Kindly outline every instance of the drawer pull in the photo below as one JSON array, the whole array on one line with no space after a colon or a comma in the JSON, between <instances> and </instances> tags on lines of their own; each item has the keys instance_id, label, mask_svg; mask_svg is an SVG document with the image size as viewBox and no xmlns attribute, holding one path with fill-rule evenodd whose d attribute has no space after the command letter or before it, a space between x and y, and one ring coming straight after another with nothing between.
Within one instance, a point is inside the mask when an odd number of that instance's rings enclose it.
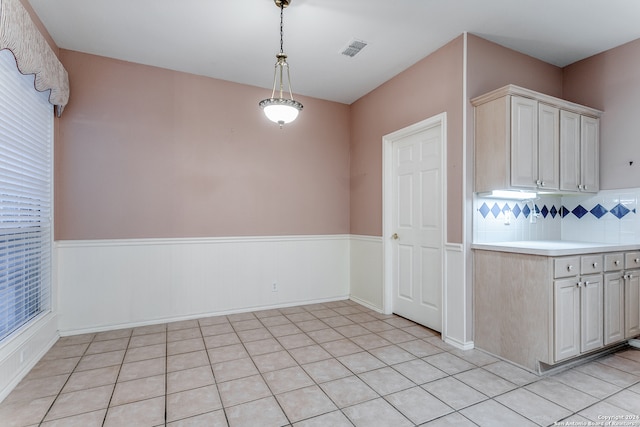
<instances>
[{"instance_id":1,"label":"drawer pull","mask_svg":"<svg viewBox=\"0 0 640 427\"><path fill-rule=\"evenodd\" d=\"M620 261L619 260L615 260L614 263L616 266L620 265Z\"/></svg>"},{"instance_id":2,"label":"drawer pull","mask_svg":"<svg viewBox=\"0 0 640 427\"><path fill-rule=\"evenodd\" d=\"M634 260L635 263L640 263L640 258L637 258L635 259Z\"/></svg>"},{"instance_id":3,"label":"drawer pull","mask_svg":"<svg viewBox=\"0 0 640 427\"><path fill-rule=\"evenodd\" d=\"M592 264L594 269L597 268L598 264L599 263L595 262Z\"/></svg>"},{"instance_id":4,"label":"drawer pull","mask_svg":"<svg viewBox=\"0 0 640 427\"><path fill-rule=\"evenodd\" d=\"M573 266L572 265L568 265L567 267L567 271L571 271L573 270Z\"/></svg>"}]
</instances>

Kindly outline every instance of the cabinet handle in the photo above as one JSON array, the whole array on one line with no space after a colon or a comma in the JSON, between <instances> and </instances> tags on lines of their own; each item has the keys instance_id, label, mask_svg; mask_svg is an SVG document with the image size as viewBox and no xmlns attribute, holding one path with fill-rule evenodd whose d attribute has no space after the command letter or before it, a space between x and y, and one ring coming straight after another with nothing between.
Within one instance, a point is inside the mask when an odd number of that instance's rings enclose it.
<instances>
[{"instance_id":1,"label":"cabinet handle","mask_svg":"<svg viewBox=\"0 0 640 427\"><path fill-rule=\"evenodd\" d=\"M572 265L568 265L567 268L568 271L572 271L573 270L573 266Z\"/></svg>"},{"instance_id":2,"label":"cabinet handle","mask_svg":"<svg viewBox=\"0 0 640 427\"><path fill-rule=\"evenodd\" d=\"M580 184L579 186L578 184L578 189L581 190L583 190L584 189L582 184Z\"/></svg>"},{"instance_id":3,"label":"cabinet handle","mask_svg":"<svg viewBox=\"0 0 640 427\"><path fill-rule=\"evenodd\" d=\"M583 281L583 284L585 287L589 285L589 281L585 281L584 283Z\"/></svg>"},{"instance_id":4,"label":"cabinet handle","mask_svg":"<svg viewBox=\"0 0 640 427\"><path fill-rule=\"evenodd\" d=\"M588 190L588 186L587 185L583 185L583 190L586 190L584 191Z\"/></svg>"},{"instance_id":5,"label":"cabinet handle","mask_svg":"<svg viewBox=\"0 0 640 427\"><path fill-rule=\"evenodd\" d=\"M577 282L576 285L576 287L581 287L582 286L582 282Z\"/></svg>"},{"instance_id":6,"label":"cabinet handle","mask_svg":"<svg viewBox=\"0 0 640 427\"><path fill-rule=\"evenodd\" d=\"M597 268L598 264L599 263L595 262L593 264L593 268Z\"/></svg>"},{"instance_id":7,"label":"cabinet handle","mask_svg":"<svg viewBox=\"0 0 640 427\"><path fill-rule=\"evenodd\" d=\"M393 237L391 238L395 240L399 239L399 237L397 233L395 233L390 237Z\"/></svg>"},{"instance_id":8,"label":"cabinet handle","mask_svg":"<svg viewBox=\"0 0 640 427\"><path fill-rule=\"evenodd\" d=\"M637 258L633 261L636 263L640 263L640 258Z\"/></svg>"},{"instance_id":9,"label":"cabinet handle","mask_svg":"<svg viewBox=\"0 0 640 427\"><path fill-rule=\"evenodd\" d=\"M615 260L614 263L617 267L620 263L620 261L619 260Z\"/></svg>"}]
</instances>

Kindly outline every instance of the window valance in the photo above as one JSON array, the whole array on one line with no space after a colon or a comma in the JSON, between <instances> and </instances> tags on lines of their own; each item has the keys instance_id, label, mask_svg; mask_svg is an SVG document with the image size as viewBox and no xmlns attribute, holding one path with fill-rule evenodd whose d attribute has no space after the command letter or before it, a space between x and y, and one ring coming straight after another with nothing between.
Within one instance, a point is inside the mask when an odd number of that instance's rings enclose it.
<instances>
[{"instance_id":1,"label":"window valance","mask_svg":"<svg viewBox=\"0 0 640 427\"><path fill-rule=\"evenodd\" d=\"M49 102L56 106L56 116L60 116L69 99L69 84L67 72L45 39L31 19L29 14L19 0L0 0L0 49L9 49L16 59L17 66L22 74L35 74L35 88L39 91L45 91L50 90Z\"/></svg>"}]
</instances>

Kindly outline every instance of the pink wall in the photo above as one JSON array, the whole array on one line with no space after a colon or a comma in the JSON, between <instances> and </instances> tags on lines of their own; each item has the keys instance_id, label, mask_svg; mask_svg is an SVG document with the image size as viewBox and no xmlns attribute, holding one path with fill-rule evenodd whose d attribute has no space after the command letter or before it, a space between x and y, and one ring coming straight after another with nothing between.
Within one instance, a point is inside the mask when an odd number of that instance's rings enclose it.
<instances>
[{"instance_id":1,"label":"pink wall","mask_svg":"<svg viewBox=\"0 0 640 427\"><path fill-rule=\"evenodd\" d=\"M265 118L256 103L268 95L268 90L60 49L60 57L70 76L72 97L60 121L60 134L55 147L55 239L88 239L326 234L349 233L349 105L301 97L304 109L297 121L280 129Z\"/></svg>"},{"instance_id":2,"label":"pink wall","mask_svg":"<svg viewBox=\"0 0 640 427\"><path fill-rule=\"evenodd\" d=\"M600 173L600 189L636 188L640 186L640 105L640 39L631 42L565 67L563 75L564 79L563 94L569 100L604 110L601 120ZM633 160L633 165L628 164Z\"/></svg>"},{"instance_id":3,"label":"pink wall","mask_svg":"<svg viewBox=\"0 0 640 427\"><path fill-rule=\"evenodd\" d=\"M469 33L467 47L468 57L467 91L470 99L509 84L513 84L549 95L558 97L562 97L562 69L558 67L504 47ZM470 114L470 120L474 115Z\"/></svg>"},{"instance_id":4,"label":"pink wall","mask_svg":"<svg viewBox=\"0 0 640 427\"><path fill-rule=\"evenodd\" d=\"M351 121L351 234L380 236L382 232L382 136L443 112L447 112L447 157L448 181L447 208L448 222L447 239L451 242L462 242L462 104L463 38L459 37L352 104Z\"/></svg>"}]
</instances>

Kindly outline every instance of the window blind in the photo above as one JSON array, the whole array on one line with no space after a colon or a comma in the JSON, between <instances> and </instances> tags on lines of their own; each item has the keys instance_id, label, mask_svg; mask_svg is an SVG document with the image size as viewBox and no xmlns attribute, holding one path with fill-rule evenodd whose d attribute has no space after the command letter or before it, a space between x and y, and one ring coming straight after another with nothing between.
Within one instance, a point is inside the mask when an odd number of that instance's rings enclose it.
<instances>
[{"instance_id":1,"label":"window blind","mask_svg":"<svg viewBox=\"0 0 640 427\"><path fill-rule=\"evenodd\" d=\"M13 53L3 49L0 53L0 342L41 313L48 311L51 305L51 228L53 112L52 106L48 101L48 92L39 92L34 89L34 75L23 75L18 71Z\"/></svg>"}]
</instances>

